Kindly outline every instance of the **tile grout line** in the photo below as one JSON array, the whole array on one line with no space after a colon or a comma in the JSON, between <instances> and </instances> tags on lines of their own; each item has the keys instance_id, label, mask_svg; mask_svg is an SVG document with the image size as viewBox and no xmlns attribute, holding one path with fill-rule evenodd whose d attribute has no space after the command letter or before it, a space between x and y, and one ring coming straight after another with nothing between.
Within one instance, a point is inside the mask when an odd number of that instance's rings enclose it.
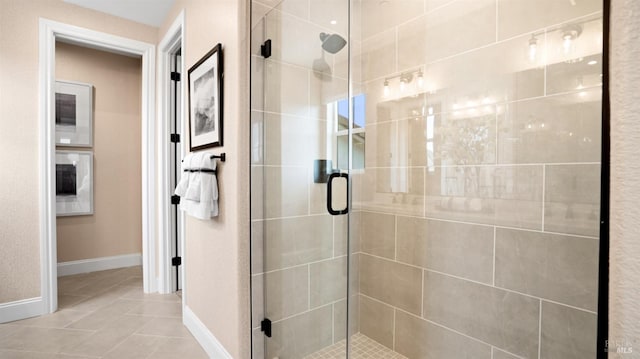
<instances>
[{"instance_id":1,"label":"tile grout line","mask_svg":"<svg viewBox=\"0 0 640 359\"><path fill-rule=\"evenodd\" d=\"M541 207L542 211L541 216L541 229L543 233L545 229L545 216L546 186L546 165L545 163L542 167L542 192Z\"/></svg>"},{"instance_id":2,"label":"tile grout line","mask_svg":"<svg viewBox=\"0 0 640 359\"><path fill-rule=\"evenodd\" d=\"M495 288L496 268L496 262L497 258L496 253L496 244L497 230L495 226L493 228L493 269L492 284Z\"/></svg>"},{"instance_id":3,"label":"tile grout line","mask_svg":"<svg viewBox=\"0 0 640 359\"><path fill-rule=\"evenodd\" d=\"M397 246L398 241L398 237L397 233L398 227L398 216L396 215L394 215L394 260L397 261L397 255L398 249L397 251L398 245Z\"/></svg>"},{"instance_id":4,"label":"tile grout line","mask_svg":"<svg viewBox=\"0 0 640 359\"><path fill-rule=\"evenodd\" d=\"M542 299L540 299L539 306L539 321L538 344L538 359L541 359L541 342L542 322Z\"/></svg>"}]
</instances>

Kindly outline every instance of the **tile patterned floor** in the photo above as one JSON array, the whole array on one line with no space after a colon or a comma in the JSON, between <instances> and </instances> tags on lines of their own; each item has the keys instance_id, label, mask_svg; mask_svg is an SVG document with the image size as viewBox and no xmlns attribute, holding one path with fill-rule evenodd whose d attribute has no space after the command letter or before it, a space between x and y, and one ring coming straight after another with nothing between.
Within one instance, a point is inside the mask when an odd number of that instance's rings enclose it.
<instances>
[{"instance_id":1,"label":"tile patterned floor","mask_svg":"<svg viewBox=\"0 0 640 359\"><path fill-rule=\"evenodd\" d=\"M142 288L142 267L130 267L58 278L59 310L53 314L0 325L0 358L59 359L135 358L166 359L174 358L187 359L208 358L205 353L181 322L181 298L177 295L144 294Z\"/></svg>"},{"instance_id":2,"label":"tile patterned floor","mask_svg":"<svg viewBox=\"0 0 640 359\"><path fill-rule=\"evenodd\" d=\"M359 359L405 359L407 358L380 344L364 335L359 333L352 336L352 349L350 358ZM345 349L346 341L343 340L335 344L305 357L305 359L345 359Z\"/></svg>"}]
</instances>

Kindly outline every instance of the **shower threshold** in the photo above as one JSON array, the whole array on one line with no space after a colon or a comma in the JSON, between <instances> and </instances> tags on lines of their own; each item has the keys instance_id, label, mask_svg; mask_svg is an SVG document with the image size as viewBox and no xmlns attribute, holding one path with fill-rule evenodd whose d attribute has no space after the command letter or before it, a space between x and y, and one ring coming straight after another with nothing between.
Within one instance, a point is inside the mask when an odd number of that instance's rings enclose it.
<instances>
[{"instance_id":1,"label":"shower threshold","mask_svg":"<svg viewBox=\"0 0 640 359\"><path fill-rule=\"evenodd\" d=\"M370 359L407 359L406 357L393 351L381 344L360 333L357 333L351 337L351 354L350 358L357 359L365 358ZM328 347L322 349L305 357L304 359L345 359L345 352L346 340L342 340Z\"/></svg>"}]
</instances>

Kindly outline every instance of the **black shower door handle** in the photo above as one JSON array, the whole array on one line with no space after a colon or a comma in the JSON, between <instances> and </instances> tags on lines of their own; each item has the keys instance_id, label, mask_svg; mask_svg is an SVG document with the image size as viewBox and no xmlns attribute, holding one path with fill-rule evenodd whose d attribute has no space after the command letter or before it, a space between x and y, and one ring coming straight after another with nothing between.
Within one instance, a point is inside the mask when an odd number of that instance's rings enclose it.
<instances>
[{"instance_id":1,"label":"black shower door handle","mask_svg":"<svg viewBox=\"0 0 640 359\"><path fill-rule=\"evenodd\" d=\"M332 173L329 177L327 183L327 210L332 215L342 215L348 213L348 174L344 173ZM334 189L334 181L344 181L344 184L336 186L339 188Z\"/></svg>"}]
</instances>

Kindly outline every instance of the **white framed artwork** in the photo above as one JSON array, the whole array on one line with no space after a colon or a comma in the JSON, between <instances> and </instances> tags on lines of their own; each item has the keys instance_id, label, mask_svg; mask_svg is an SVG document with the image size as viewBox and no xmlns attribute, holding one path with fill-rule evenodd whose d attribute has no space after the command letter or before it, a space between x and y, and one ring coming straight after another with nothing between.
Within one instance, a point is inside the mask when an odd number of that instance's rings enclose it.
<instances>
[{"instance_id":1,"label":"white framed artwork","mask_svg":"<svg viewBox=\"0 0 640 359\"><path fill-rule=\"evenodd\" d=\"M55 98L55 111L56 145L64 146L87 147L92 147L93 141L93 136L92 132L93 124L93 86L89 84L60 80L56 81Z\"/></svg>"},{"instance_id":2,"label":"white framed artwork","mask_svg":"<svg viewBox=\"0 0 640 359\"><path fill-rule=\"evenodd\" d=\"M60 150L56 152L56 210L57 216L66 216L89 215L93 214L93 152L89 151L62 151Z\"/></svg>"}]
</instances>

